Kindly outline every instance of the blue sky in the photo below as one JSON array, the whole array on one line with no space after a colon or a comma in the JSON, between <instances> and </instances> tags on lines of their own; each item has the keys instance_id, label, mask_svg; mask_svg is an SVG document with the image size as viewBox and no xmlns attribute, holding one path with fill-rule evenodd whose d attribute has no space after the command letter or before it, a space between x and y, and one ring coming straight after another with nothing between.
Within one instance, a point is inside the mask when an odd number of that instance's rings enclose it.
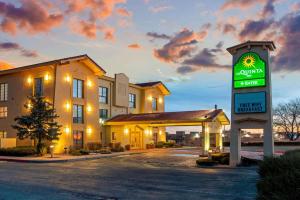
<instances>
[{"instance_id":1,"label":"blue sky","mask_svg":"<svg viewBox=\"0 0 300 200\"><path fill-rule=\"evenodd\" d=\"M273 58L273 101L275 105L280 102L295 98L300 96L300 81L298 81L300 65L299 54L297 50L300 46L300 2L295 0L259 0L255 1L241 0L145 0L45 0L38 1L32 0L0 0L0 68L9 65L16 67L53 59L87 53L108 72L108 75L123 72L127 74L132 82L141 82L162 80L173 93L166 100L166 111L210 109L216 104L230 116L231 64L231 55L226 51L227 47L249 40L273 40L278 48L272 53Z\"/></svg>"}]
</instances>

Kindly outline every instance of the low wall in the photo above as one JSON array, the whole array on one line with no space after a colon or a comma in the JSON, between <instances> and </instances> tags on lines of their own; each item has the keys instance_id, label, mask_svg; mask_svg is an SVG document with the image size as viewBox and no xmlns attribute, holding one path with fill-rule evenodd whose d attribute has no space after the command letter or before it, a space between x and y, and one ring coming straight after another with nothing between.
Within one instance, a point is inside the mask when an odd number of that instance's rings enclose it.
<instances>
[{"instance_id":1,"label":"low wall","mask_svg":"<svg viewBox=\"0 0 300 200\"><path fill-rule=\"evenodd\" d=\"M0 148L5 148L16 147L16 138L1 138L0 141Z\"/></svg>"}]
</instances>

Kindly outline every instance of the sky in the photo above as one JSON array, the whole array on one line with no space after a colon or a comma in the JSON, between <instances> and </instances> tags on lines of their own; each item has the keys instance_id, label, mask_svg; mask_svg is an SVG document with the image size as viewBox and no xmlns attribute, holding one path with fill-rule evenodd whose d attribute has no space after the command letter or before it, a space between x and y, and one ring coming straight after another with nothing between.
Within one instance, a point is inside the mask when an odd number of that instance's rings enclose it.
<instances>
[{"instance_id":1,"label":"sky","mask_svg":"<svg viewBox=\"0 0 300 200\"><path fill-rule=\"evenodd\" d=\"M215 104L224 110L230 118L231 71L232 69L231 56L225 48L250 40L273 40L277 48L271 54L273 105L300 97L300 83L299 79L300 61L300 0L294 0L166 0L19 0L0 0L0 68L17 67L60 58L83 54L87 54L106 70L109 76L122 72L128 75L132 83L162 80L170 90L172 94L166 98L166 111L175 111L209 109L213 109Z\"/></svg>"}]
</instances>

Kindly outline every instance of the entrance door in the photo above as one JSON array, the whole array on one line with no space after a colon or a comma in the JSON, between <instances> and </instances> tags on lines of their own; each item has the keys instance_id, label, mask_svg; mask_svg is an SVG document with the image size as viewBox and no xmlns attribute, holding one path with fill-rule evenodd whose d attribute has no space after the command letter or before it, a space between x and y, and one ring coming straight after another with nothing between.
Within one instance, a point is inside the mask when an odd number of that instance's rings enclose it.
<instances>
[{"instance_id":1,"label":"entrance door","mask_svg":"<svg viewBox=\"0 0 300 200\"><path fill-rule=\"evenodd\" d=\"M73 148L78 149L82 149L83 147L83 131L78 131L74 130L73 133Z\"/></svg>"},{"instance_id":2,"label":"entrance door","mask_svg":"<svg viewBox=\"0 0 300 200\"><path fill-rule=\"evenodd\" d=\"M140 138L141 132L139 131L131 131L131 136L130 138L131 142L130 140L131 149L140 149L141 147L141 136Z\"/></svg>"}]
</instances>

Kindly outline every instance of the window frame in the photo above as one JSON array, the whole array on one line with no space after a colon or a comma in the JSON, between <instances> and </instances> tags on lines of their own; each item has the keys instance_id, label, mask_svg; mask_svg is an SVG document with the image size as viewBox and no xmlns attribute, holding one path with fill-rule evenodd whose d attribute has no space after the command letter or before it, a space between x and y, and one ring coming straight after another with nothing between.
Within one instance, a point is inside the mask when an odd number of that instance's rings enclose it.
<instances>
[{"instance_id":1,"label":"window frame","mask_svg":"<svg viewBox=\"0 0 300 200\"><path fill-rule=\"evenodd\" d=\"M153 111L158 111L158 98L154 97L152 99L152 105L151 106ZM155 103L155 108L154 105L154 101Z\"/></svg>"},{"instance_id":2,"label":"window frame","mask_svg":"<svg viewBox=\"0 0 300 200\"><path fill-rule=\"evenodd\" d=\"M84 97L84 80L79 79L75 78L73 78L72 87L72 97L75 98L83 99ZM80 82L81 84L81 85L79 84ZM81 88L78 87L81 86ZM79 90L81 92L79 93ZM80 94L81 94L82 95L78 95Z\"/></svg>"},{"instance_id":3,"label":"window frame","mask_svg":"<svg viewBox=\"0 0 300 200\"><path fill-rule=\"evenodd\" d=\"M0 139L3 138L7 138L7 132L3 130L0 130Z\"/></svg>"},{"instance_id":4,"label":"window frame","mask_svg":"<svg viewBox=\"0 0 300 200\"><path fill-rule=\"evenodd\" d=\"M107 87L99 86L98 92L99 98L99 102L101 103L108 104L108 93L109 95L108 89ZM105 91L107 92L102 92ZM103 100L104 98L104 102Z\"/></svg>"},{"instance_id":5,"label":"window frame","mask_svg":"<svg viewBox=\"0 0 300 200\"><path fill-rule=\"evenodd\" d=\"M136 94L130 93L129 94L129 108L136 108Z\"/></svg>"},{"instance_id":6,"label":"window frame","mask_svg":"<svg viewBox=\"0 0 300 200\"><path fill-rule=\"evenodd\" d=\"M104 119L104 120L109 118L108 115L108 109L99 109L99 119ZM104 117L101 115L103 110L104 111L106 112L106 117Z\"/></svg>"},{"instance_id":7,"label":"window frame","mask_svg":"<svg viewBox=\"0 0 300 200\"><path fill-rule=\"evenodd\" d=\"M84 124L84 105L74 104L73 105L72 120L74 124ZM79 113L80 113L78 108L81 108L81 110L82 115L83 116L79 117ZM74 115L75 113L75 117ZM80 119L82 120L79 120Z\"/></svg>"},{"instance_id":8,"label":"window frame","mask_svg":"<svg viewBox=\"0 0 300 200\"><path fill-rule=\"evenodd\" d=\"M0 109L0 119L7 118L8 114L8 107L6 106L1 106Z\"/></svg>"},{"instance_id":9,"label":"window frame","mask_svg":"<svg viewBox=\"0 0 300 200\"><path fill-rule=\"evenodd\" d=\"M0 83L0 102L3 102L8 101L8 83Z\"/></svg>"},{"instance_id":10,"label":"window frame","mask_svg":"<svg viewBox=\"0 0 300 200\"><path fill-rule=\"evenodd\" d=\"M44 90L43 92L44 88L44 82L42 77L36 77L35 79L34 77L33 92L34 96L43 96ZM38 90L40 90L40 92L38 95L37 90L38 86L37 88L37 83L40 83L40 86ZM36 81L41 81L39 82Z\"/></svg>"}]
</instances>

